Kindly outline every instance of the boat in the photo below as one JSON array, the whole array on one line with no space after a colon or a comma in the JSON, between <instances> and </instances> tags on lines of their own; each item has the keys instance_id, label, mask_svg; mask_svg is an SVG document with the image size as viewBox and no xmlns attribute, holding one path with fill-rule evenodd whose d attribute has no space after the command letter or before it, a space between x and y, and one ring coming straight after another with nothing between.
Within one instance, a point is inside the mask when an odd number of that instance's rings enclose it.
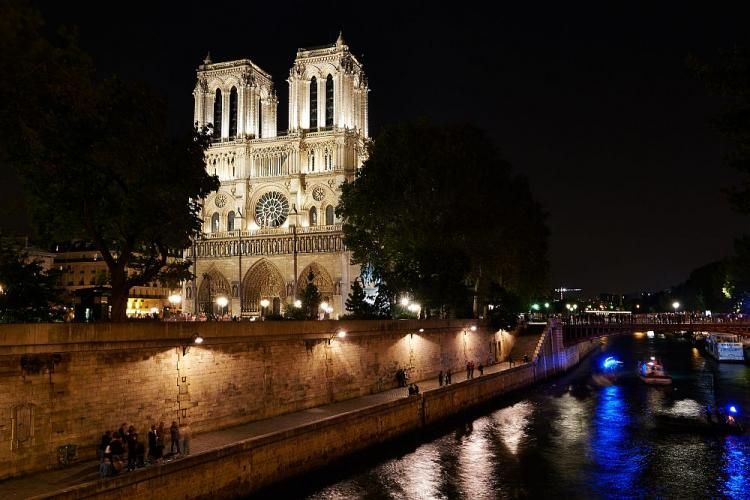
<instances>
[{"instance_id":1,"label":"boat","mask_svg":"<svg viewBox=\"0 0 750 500\"><path fill-rule=\"evenodd\" d=\"M620 375L620 367L624 364L613 356L607 356L595 369L592 378L595 383L600 386L607 386L612 385Z\"/></svg>"},{"instance_id":2,"label":"boat","mask_svg":"<svg viewBox=\"0 0 750 500\"><path fill-rule=\"evenodd\" d=\"M707 336L705 346L706 352L715 359L720 362L736 362L740 363L744 362L744 347L739 335L728 334L712 333Z\"/></svg>"},{"instance_id":3,"label":"boat","mask_svg":"<svg viewBox=\"0 0 750 500\"><path fill-rule=\"evenodd\" d=\"M666 373L663 366L652 356L648 362L639 361L639 378L645 383L653 385L668 385L672 383L672 378L668 375Z\"/></svg>"}]
</instances>

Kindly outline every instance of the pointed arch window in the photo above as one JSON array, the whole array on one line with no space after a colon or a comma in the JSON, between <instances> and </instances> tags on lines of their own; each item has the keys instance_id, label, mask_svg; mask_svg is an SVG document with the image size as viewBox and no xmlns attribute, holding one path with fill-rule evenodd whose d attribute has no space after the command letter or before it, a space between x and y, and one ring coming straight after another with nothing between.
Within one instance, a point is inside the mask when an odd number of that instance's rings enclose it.
<instances>
[{"instance_id":1,"label":"pointed arch window","mask_svg":"<svg viewBox=\"0 0 750 500\"><path fill-rule=\"evenodd\" d=\"M308 156L308 163L310 173L315 171L315 155L314 150L310 150Z\"/></svg>"},{"instance_id":2,"label":"pointed arch window","mask_svg":"<svg viewBox=\"0 0 750 500\"><path fill-rule=\"evenodd\" d=\"M325 212L326 225L333 225L334 223L334 209L332 205L328 205Z\"/></svg>"},{"instance_id":3,"label":"pointed arch window","mask_svg":"<svg viewBox=\"0 0 750 500\"><path fill-rule=\"evenodd\" d=\"M313 206L310 210L309 212L310 224L312 226L316 226L318 223L317 211L316 207Z\"/></svg>"},{"instance_id":4,"label":"pointed arch window","mask_svg":"<svg viewBox=\"0 0 750 500\"><path fill-rule=\"evenodd\" d=\"M257 137L262 139L263 135L262 131L263 129L263 105L264 103L262 98L257 102L259 103L258 108L258 130Z\"/></svg>"},{"instance_id":5,"label":"pointed arch window","mask_svg":"<svg viewBox=\"0 0 750 500\"><path fill-rule=\"evenodd\" d=\"M235 229L235 212L231 210L228 214L227 219L227 231L234 231Z\"/></svg>"},{"instance_id":6,"label":"pointed arch window","mask_svg":"<svg viewBox=\"0 0 750 500\"><path fill-rule=\"evenodd\" d=\"M220 216L218 212L216 212L212 215L211 222L211 233L215 233L219 231Z\"/></svg>"},{"instance_id":7,"label":"pointed arch window","mask_svg":"<svg viewBox=\"0 0 750 500\"><path fill-rule=\"evenodd\" d=\"M328 171L332 171L332 153L327 149L325 149L324 156L324 169Z\"/></svg>"},{"instance_id":8,"label":"pointed arch window","mask_svg":"<svg viewBox=\"0 0 750 500\"><path fill-rule=\"evenodd\" d=\"M313 76L310 83L310 88L309 92L310 98L310 111L309 120L311 129L316 129L318 126L318 98L317 79Z\"/></svg>"},{"instance_id":9,"label":"pointed arch window","mask_svg":"<svg viewBox=\"0 0 750 500\"><path fill-rule=\"evenodd\" d=\"M329 74L326 80L326 110L325 127L332 127L334 122L333 118L334 110L334 84L333 80L332 75Z\"/></svg>"},{"instance_id":10,"label":"pointed arch window","mask_svg":"<svg viewBox=\"0 0 750 500\"><path fill-rule=\"evenodd\" d=\"M221 137L222 119L222 94L220 89L216 89L214 104L213 117L213 137L217 139Z\"/></svg>"},{"instance_id":11,"label":"pointed arch window","mask_svg":"<svg viewBox=\"0 0 750 500\"><path fill-rule=\"evenodd\" d=\"M229 138L235 138L237 134L238 112L238 95L236 87L232 87L230 92L229 107Z\"/></svg>"}]
</instances>

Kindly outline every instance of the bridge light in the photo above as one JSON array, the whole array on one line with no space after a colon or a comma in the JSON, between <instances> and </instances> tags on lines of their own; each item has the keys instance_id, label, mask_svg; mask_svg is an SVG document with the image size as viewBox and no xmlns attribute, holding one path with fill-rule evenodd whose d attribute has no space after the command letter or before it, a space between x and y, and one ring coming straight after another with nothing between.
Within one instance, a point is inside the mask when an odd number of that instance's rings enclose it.
<instances>
[{"instance_id":1,"label":"bridge light","mask_svg":"<svg viewBox=\"0 0 750 500\"><path fill-rule=\"evenodd\" d=\"M672 303L672 307L675 309L675 313L680 306L680 302L676 301Z\"/></svg>"}]
</instances>

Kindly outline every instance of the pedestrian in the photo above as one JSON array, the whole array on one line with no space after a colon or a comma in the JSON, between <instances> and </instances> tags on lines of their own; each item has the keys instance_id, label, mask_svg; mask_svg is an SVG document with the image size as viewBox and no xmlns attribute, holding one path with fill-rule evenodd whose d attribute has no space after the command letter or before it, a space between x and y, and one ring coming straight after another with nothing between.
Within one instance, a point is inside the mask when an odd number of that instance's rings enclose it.
<instances>
[{"instance_id":1,"label":"pedestrian","mask_svg":"<svg viewBox=\"0 0 750 500\"><path fill-rule=\"evenodd\" d=\"M133 426L130 426L127 433L127 442L128 456L127 467L129 471L135 470L136 466L137 449L138 439L138 435Z\"/></svg>"},{"instance_id":2,"label":"pedestrian","mask_svg":"<svg viewBox=\"0 0 750 500\"><path fill-rule=\"evenodd\" d=\"M97 450L97 455L100 462L103 460L105 451L111 442L112 440L112 432L108 430L104 432L101 438L100 444Z\"/></svg>"},{"instance_id":3,"label":"pedestrian","mask_svg":"<svg viewBox=\"0 0 750 500\"><path fill-rule=\"evenodd\" d=\"M171 451L173 455L177 454L179 456L180 452L179 428L176 421L173 421L170 427Z\"/></svg>"},{"instance_id":4,"label":"pedestrian","mask_svg":"<svg viewBox=\"0 0 750 500\"><path fill-rule=\"evenodd\" d=\"M159 457L163 458L164 454L165 444L165 425L163 421L161 421L157 429L157 445Z\"/></svg>"},{"instance_id":5,"label":"pedestrian","mask_svg":"<svg viewBox=\"0 0 750 500\"><path fill-rule=\"evenodd\" d=\"M183 456L186 456L190 454L190 447L191 433L189 425L187 423L183 424L180 424L180 431L181 447Z\"/></svg>"},{"instance_id":6,"label":"pedestrian","mask_svg":"<svg viewBox=\"0 0 750 500\"><path fill-rule=\"evenodd\" d=\"M111 460L108 458L103 458L100 463L99 470L100 477L103 478L110 476L112 473Z\"/></svg>"},{"instance_id":7,"label":"pedestrian","mask_svg":"<svg viewBox=\"0 0 750 500\"><path fill-rule=\"evenodd\" d=\"M127 430L126 423L122 423L118 431L119 436L122 441L125 442L126 440Z\"/></svg>"},{"instance_id":8,"label":"pedestrian","mask_svg":"<svg viewBox=\"0 0 750 500\"><path fill-rule=\"evenodd\" d=\"M419 395L419 387L416 383L414 384L413 385L414 391L414 395Z\"/></svg>"},{"instance_id":9,"label":"pedestrian","mask_svg":"<svg viewBox=\"0 0 750 500\"><path fill-rule=\"evenodd\" d=\"M470 363L470 374L472 380L474 378L474 374L475 364L472 360Z\"/></svg>"},{"instance_id":10,"label":"pedestrian","mask_svg":"<svg viewBox=\"0 0 750 500\"><path fill-rule=\"evenodd\" d=\"M482 376L483 374L484 366L480 361L479 367L478 365L479 375Z\"/></svg>"},{"instance_id":11,"label":"pedestrian","mask_svg":"<svg viewBox=\"0 0 750 500\"><path fill-rule=\"evenodd\" d=\"M156 425L152 425L150 430L148 433L148 444L149 448L148 450L148 454L150 461L154 462L158 462L160 458L158 447L158 433L156 427Z\"/></svg>"},{"instance_id":12,"label":"pedestrian","mask_svg":"<svg viewBox=\"0 0 750 500\"><path fill-rule=\"evenodd\" d=\"M408 387L408 396L412 396L416 393L414 393L414 389L413 385L410 384Z\"/></svg>"},{"instance_id":13,"label":"pedestrian","mask_svg":"<svg viewBox=\"0 0 750 500\"><path fill-rule=\"evenodd\" d=\"M444 378L444 374L442 370L441 370L438 375L439 388L443 386Z\"/></svg>"},{"instance_id":14,"label":"pedestrian","mask_svg":"<svg viewBox=\"0 0 750 500\"><path fill-rule=\"evenodd\" d=\"M509 367L512 367L513 365L513 360L512 355L509 354L508 357Z\"/></svg>"},{"instance_id":15,"label":"pedestrian","mask_svg":"<svg viewBox=\"0 0 750 500\"><path fill-rule=\"evenodd\" d=\"M446 372L446 385L450 385L452 382L452 370L449 368Z\"/></svg>"},{"instance_id":16,"label":"pedestrian","mask_svg":"<svg viewBox=\"0 0 750 500\"><path fill-rule=\"evenodd\" d=\"M471 373L471 366L470 362L467 362L466 365L466 380L468 380L472 377L470 377Z\"/></svg>"}]
</instances>

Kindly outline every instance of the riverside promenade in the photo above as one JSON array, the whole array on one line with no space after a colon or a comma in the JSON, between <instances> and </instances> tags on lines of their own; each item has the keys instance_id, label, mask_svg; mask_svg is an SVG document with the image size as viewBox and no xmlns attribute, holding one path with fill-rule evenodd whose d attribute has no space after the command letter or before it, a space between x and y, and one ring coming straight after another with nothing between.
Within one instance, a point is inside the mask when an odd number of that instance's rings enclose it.
<instances>
[{"instance_id":1,"label":"riverside promenade","mask_svg":"<svg viewBox=\"0 0 750 500\"><path fill-rule=\"evenodd\" d=\"M407 388L396 388L357 398L347 400L231 427L221 430L197 434L191 440L191 456L218 450L242 441L290 430L338 416L391 402L408 396ZM58 492L86 483L111 481L111 478L100 479L98 473L98 461L90 460L60 469L30 474L22 477L9 479L0 482L0 499L15 499L53 496ZM150 469L172 467L180 463L183 459L177 459L170 462L124 473L119 476L136 476ZM416 381L422 393L438 389L438 380L434 377L426 380ZM511 368L507 362L502 362L484 368L484 376L501 372ZM453 385L466 383L466 370L461 370L453 373L452 377ZM482 378L475 367L474 378ZM517 367L524 363L513 363Z\"/></svg>"}]
</instances>

